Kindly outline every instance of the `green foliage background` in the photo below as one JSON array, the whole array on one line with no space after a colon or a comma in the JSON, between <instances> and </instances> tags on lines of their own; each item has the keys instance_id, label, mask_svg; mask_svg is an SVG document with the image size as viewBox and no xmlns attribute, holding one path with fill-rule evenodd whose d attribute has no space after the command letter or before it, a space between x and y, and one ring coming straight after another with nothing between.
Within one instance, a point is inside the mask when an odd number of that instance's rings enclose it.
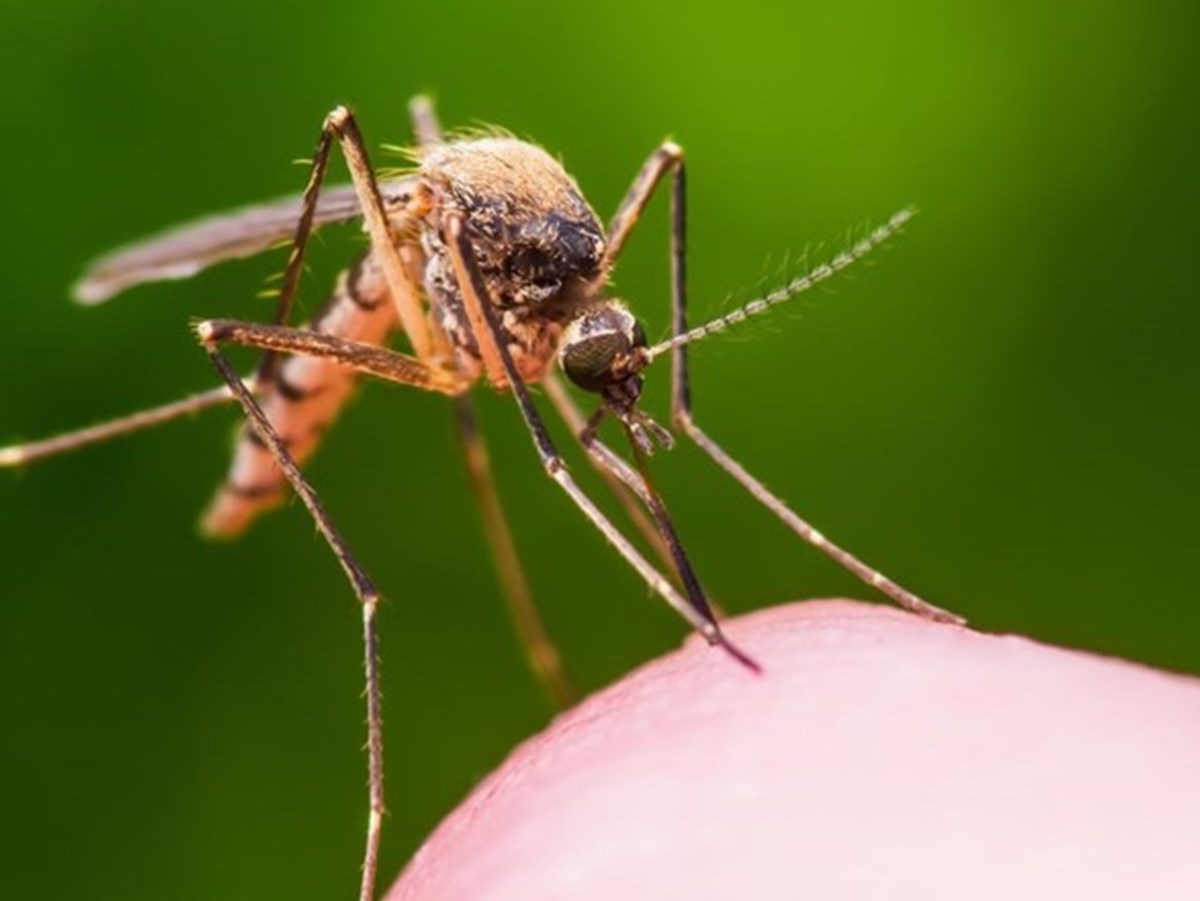
<instances>
[{"instance_id":1,"label":"green foliage background","mask_svg":"<svg viewBox=\"0 0 1200 901\"><path fill-rule=\"evenodd\" d=\"M718 312L823 240L830 249L911 201L924 210L906 234L870 265L760 324L694 352L700 420L812 521L918 592L968 615L977 626L1200 672L1195 546L1200 534L1197 422L1197 53L1194 4L1164 2L696 4L402 4L357 0L300 7L255 0L170 4L131 0L7 3L0 8L4 194L0 441L34 438L209 386L215 378L185 326L192 316L268 317L256 293L282 256L225 266L190 282L151 286L96 310L70 306L65 290L89 256L182 219L299 189L321 118L337 101L353 104L372 144L407 140L406 99L432 90L447 124L498 122L560 153L600 212L610 213L645 155L668 133L689 150L695 314ZM234 413L228 409L17 473L0 473L0 771L6 898L334 898L352 893L365 815L357 609L339 571L299 508L271 516L233 546L201 542L192 525L225 466ZM330 508L391 600L382 618L391 806L384 871L394 874L437 820L548 715L513 646L440 399L372 385L347 413L310 470ZM580 685L593 690L680 641L684 631L543 478L509 401L488 395L481 404L503 490L538 596ZM740 612L798 597L866 594L865 589L797 541L690 448L681 447L654 464L703 578L727 609ZM667 325L665 204L655 205L616 279L657 336ZM345 228L318 246L303 294L310 310L360 237ZM665 370L650 405L663 412Z\"/></svg>"}]
</instances>

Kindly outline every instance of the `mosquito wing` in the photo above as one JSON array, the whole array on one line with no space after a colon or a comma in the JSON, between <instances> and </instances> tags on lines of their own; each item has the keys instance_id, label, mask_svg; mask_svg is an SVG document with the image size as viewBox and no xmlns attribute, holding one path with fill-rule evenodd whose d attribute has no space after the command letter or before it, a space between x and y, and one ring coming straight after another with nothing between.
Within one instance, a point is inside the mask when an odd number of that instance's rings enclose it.
<instances>
[{"instance_id":1,"label":"mosquito wing","mask_svg":"<svg viewBox=\"0 0 1200 901\"><path fill-rule=\"evenodd\" d=\"M187 278L212 265L226 260L256 255L291 237L301 213L302 198L296 195L201 219L116 250L92 262L73 288L73 296L78 302L88 305L98 304L131 287L152 281ZM360 217L360 208L352 185L340 185L323 189L319 197L314 219L314 227ZM381 181L380 188L385 208L390 212L399 212L408 201L415 179L410 177Z\"/></svg>"}]
</instances>

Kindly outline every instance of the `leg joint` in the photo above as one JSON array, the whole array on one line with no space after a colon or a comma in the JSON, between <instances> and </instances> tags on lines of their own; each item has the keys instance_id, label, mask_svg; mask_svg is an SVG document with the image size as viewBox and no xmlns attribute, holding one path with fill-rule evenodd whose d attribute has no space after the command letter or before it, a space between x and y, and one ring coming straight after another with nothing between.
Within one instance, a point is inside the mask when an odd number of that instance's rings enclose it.
<instances>
[{"instance_id":1,"label":"leg joint","mask_svg":"<svg viewBox=\"0 0 1200 901\"><path fill-rule=\"evenodd\" d=\"M193 330L199 342L207 348L214 349L221 340L222 336L218 327L220 321L208 320L193 323Z\"/></svg>"},{"instance_id":2,"label":"leg joint","mask_svg":"<svg viewBox=\"0 0 1200 901\"><path fill-rule=\"evenodd\" d=\"M659 150L660 157L672 165L680 165L684 160L684 151L682 147L673 141L668 139L661 144Z\"/></svg>"},{"instance_id":3,"label":"leg joint","mask_svg":"<svg viewBox=\"0 0 1200 901\"><path fill-rule=\"evenodd\" d=\"M676 428L692 437L698 429L696 425L691 412L688 408L681 405L676 405L672 412L672 423Z\"/></svg>"},{"instance_id":4,"label":"leg joint","mask_svg":"<svg viewBox=\"0 0 1200 901\"><path fill-rule=\"evenodd\" d=\"M353 119L353 115L347 106L338 104L327 116L324 124L327 130L332 130L340 134Z\"/></svg>"}]
</instances>

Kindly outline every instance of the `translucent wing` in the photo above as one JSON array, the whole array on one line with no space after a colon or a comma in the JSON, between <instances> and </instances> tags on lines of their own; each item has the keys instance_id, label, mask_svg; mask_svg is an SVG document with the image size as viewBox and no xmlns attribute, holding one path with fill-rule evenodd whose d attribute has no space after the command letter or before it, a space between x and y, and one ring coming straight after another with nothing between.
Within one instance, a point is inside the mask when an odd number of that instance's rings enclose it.
<instances>
[{"instance_id":1,"label":"translucent wing","mask_svg":"<svg viewBox=\"0 0 1200 901\"><path fill-rule=\"evenodd\" d=\"M194 221L109 253L91 263L73 289L73 296L78 302L89 305L97 304L133 286L152 281L185 278L221 261L255 255L291 237L301 212L301 196L295 195ZM352 185L341 185L322 189L314 218L314 227L359 217L360 209ZM390 212L399 212L409 200L415 177L381 181L380 188L385 207Z\"/></svg>"}]
</instances>

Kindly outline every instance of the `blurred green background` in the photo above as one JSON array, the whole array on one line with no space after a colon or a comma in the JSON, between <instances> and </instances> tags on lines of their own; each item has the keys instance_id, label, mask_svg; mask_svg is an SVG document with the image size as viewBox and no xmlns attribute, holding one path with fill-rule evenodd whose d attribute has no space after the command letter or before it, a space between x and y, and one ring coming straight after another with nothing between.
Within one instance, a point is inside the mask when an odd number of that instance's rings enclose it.
<instances>
[{"instance_id":1,"label":"blurred green background","mask_svg":"<svg viewBox=\"0 0 1200 901\"><path fill-rule=\"evenodd\" d=\"M735 335L698 346L693 364L699 420L804 515L903 583L979 626L1200 672L1195 546L1200 530L1196 269L1198 76L1195 5L1151 2L693 5L405 4L355 0L303 10L261 0L168 4L139 0L65 0L2 6L5 327L0 332L0 443L41 436L211 386L215 377L185 326L192 316L269 317L270 303L254 298L283 255L223 266L189 282L150 286L96 310L72 307L65 290L91 255L195 215L298 190L322 116L338 101L353 104L371 144L407 141L406 98L431 90L448 125L497 122L561 155L606 218L647 153L669 133L690 151L694 315L719 312L823 240L828 251L908 202L923 213L874 263ZM3 892L7 898L335 898L354 892L365 813L357 611L339 570L298 507L268 517L236 545L205 544L193 524L226 465L235 412L223 410L16 473L0 472L0 678ZM441 399L373 384L348 411L310 470L334 515L390 599L382 617L390 807L383 872L390 879L442 815L548 714L513 645ZM501 487L538 597L580 686L593 690L680 641L685 632L543 478L508 398L480 396ZM681 447L653 464L703 579L730 612L796 598L870 593L797 540L690 447ZM616 282L658 336L667 326L666 204L657 203L623 259ZM303 294L310 310L361 237L343 227L317 246ZM650 408L665 413L665 368L650 394Z\"/></svg>"}]
</instances>

